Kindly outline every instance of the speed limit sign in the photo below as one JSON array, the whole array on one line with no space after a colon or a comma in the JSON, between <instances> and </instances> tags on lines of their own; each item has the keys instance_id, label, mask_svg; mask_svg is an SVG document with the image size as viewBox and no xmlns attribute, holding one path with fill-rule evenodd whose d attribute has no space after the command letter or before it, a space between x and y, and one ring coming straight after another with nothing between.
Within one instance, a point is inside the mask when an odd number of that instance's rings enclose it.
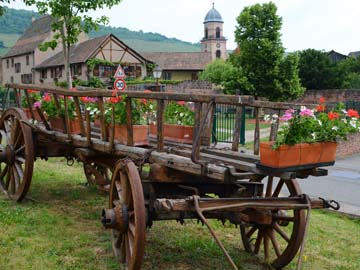
<instances>
[{"instance_id":1,"label":"speed limit sign","mask_svg":"<svg viewBox=\"0 0 360 270\"><path fill-rule=\"evenodd\" d=\"M114 88L119 91L121 91L125 90L126 86L126 84L124 80L119 78L120 79L116 79L114 83Z\"/></svg>"}]
</instances>

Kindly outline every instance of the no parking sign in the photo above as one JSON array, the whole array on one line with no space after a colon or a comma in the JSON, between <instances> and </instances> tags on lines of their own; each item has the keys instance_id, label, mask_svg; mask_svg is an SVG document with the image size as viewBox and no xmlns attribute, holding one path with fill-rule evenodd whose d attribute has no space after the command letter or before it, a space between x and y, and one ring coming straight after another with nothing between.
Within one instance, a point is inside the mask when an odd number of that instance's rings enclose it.
<instances>
[{"instance_id":1,"label":"no parking sign","mask_svg":"<svg viewBox=\"0 0 360 270\"><path fill-rule=\"evenodd\" d=\"M126 84L124 80L120 78L118 80L117 78L114 82L114 89L117 89L115 90L121 91L125 90L126 86Z\"/></svg>"}]
</instances>

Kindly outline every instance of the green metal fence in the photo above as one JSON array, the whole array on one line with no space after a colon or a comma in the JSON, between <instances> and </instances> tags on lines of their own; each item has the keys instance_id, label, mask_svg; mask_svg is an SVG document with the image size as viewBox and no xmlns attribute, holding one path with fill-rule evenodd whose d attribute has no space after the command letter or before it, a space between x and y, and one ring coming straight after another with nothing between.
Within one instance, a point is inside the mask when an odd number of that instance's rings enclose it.
<instances>
[{"instance_id":1,"label":"green metal fence","mask_svg":"<svg viewBox=\"0 0 360 270\"><path fill-rule=\"evenodd\" d=\"M8 108L16 106L14 91L12 89L4 88L0 87L0 98L1 110L3 111Z\"/></svg>"},{"instance_id":2,"label":"green metal fence","mask_svg":"<svg viewBox=\"0 0 360 270\"><path fill-rule=\"evenodd\" d=\"M224 142L231 143L233 140L233 136L236 118L236 106L229 105L225 104L217 104L214 115L213 121L212 142ZM245 144L245 116L246 110L243 110L243 116L242 114L243 121L241 121L242 127L241 125L240 139L239 144Z\"/></svg>"}]
</instances>

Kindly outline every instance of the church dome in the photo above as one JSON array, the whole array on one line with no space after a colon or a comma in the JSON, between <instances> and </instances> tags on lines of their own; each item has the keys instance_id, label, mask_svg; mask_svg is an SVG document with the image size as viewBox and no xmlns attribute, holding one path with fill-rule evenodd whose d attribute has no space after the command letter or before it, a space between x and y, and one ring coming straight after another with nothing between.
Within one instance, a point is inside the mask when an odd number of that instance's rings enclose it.
<instances>
[{"instance_id":1,"label":"church dome","mask_svg":"<svg viewBox=\"0 0 360 270\"><path fill-rule=\"evenodd\" d=\"M214 4L212 8L208 13L207 13L205 18L204 23L213 22L219 22L223 23L223 21L222 17L218 11L214 8Z\"/></svg>"}]
</instances>

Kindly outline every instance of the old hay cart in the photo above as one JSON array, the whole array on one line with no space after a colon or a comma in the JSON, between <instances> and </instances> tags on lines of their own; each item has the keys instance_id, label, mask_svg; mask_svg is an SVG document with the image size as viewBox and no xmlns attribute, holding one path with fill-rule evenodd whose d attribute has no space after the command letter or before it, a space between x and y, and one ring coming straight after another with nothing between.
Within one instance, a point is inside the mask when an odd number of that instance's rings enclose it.
<instances>
[{"instance_id":1,"label":"old hay cart","mask_svg":"<svg viewBox=\"0 0 360 270\"><path fill-rule=\"evenodd\" d=\"M302 252L311 209L333 207L333 203L320 199L311 199L300 191L297 178L327 175L327 170L318 167L324 164L275 170L257 166L260 140L259 112L263 109L279 112L288 108L289 104L257 101L248 96L217 96L164 93L121 92L126 110L126 141L122 143L115 136L116 109L105 107L107 99L114 98L114 92L96 89L83 91L74 91L30 85L10 85L9 90L14 91L17 106L3 111L0 123L1 144L0 161L0 188L14 201L22 201L30 188L35 158L65 157L70 161L75 159L84 163L84 171L89 182L109 191L109 207L102 212L102 224L111 231L114 252L120 264L131 270L140 270L144 253L146 227L151 227L153 221L199 219L206 225L233 269L238 269L207 220L216 219L230 222L239 227L242 241L246 251L257 255L277 269L281 269L292 261L298 251ZM164 138L164 111L169 101L192 102L195 113L194 138L190 144L169 141ZM216 104L231 104L237 107L237 121L233 132L234 142L231 149L219 149L210 144L212 117ZM132 121L134 110L132 103L138 99L151 100L156 103L156 135L136 146ZM254 108L256 118L254 154L246 154L238 151L241 112L246 106ZM41 107L34 104L33 95L34 91L54 103L56 110L63 112L60 116L60 129L51 123ZM96 98L99 126L95 125L89 111L84 109L81 97ZM79 128L77 134L72 134L71 106L73 106ZM279 122L274 122L271 127L270 141L275 138ZM24 103L28 110L22 109Z\"/></svg>"}]
</instances>

